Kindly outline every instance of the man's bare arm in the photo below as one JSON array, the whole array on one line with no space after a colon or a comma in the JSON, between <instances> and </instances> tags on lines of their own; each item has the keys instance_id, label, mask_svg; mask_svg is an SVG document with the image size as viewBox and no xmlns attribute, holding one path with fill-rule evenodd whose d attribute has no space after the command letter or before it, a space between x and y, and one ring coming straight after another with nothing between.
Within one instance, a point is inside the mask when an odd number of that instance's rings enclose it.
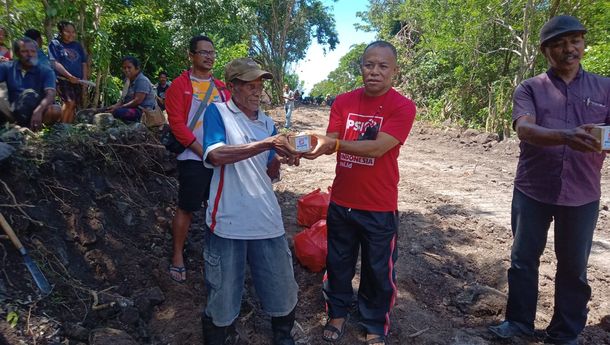
<instances>
[{"instance_id":1,"label":"man's bare arm","mask_svg":"<svg viewBox=\"0 0 610 345\"><path fill-rule=\"evenodd\" d=\"M221 146L209 152L207 156L207 161L213 165L218 166L234 163L254 156L270 149L275 149L276 153L283 157L292 157L297 153L290 145L285 135L279 134L260 141L258 141L246 144L234 145L227 145Z\"/></svg>"},{"instance_id":2,"label":"man's bare arm","mask_svg":"<svg viewBox=\"0 0 610 345\"><path fill-rule=\"evenodd\" d=\"M596 125L592 124L586 124L570 129L551 129L540 126L535 123L535 118L530 115L525 115L518 118L515 123L515 129L520 140L536 146L546 146L567 145L573 149L584 152L592 152L597 151L600 142L588 132Z\"/></svg>"},{"instance_id":3,"label":"man's bare arm","mask_svg":"<svg viewBox=\"0 0 610 345\"><path fill-rule=\"evenodd\" d=\"M356 141L342 140L338 139L338 133L327 133L327 136L316 135L317 143L313 151L302 156L308 159L314 159L323 154L333 154L337 149L342 152L367 157L379 157L386 153L389 150L400 143L396 138L386 133L380 132L375 140L362 140Z\"/></svg>"}]
</instances>

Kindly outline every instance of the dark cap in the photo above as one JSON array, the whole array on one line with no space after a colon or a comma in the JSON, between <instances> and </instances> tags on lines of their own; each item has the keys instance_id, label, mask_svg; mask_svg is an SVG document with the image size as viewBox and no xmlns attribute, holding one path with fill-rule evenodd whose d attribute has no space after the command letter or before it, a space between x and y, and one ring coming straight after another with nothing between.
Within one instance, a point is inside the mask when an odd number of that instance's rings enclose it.
<instances>
[{"instance_id":1,"label":"dark cap","mask_svg":"<svg viewBox=\"0 0 610 345\"><path fill-rule=\"evenodd\" d=\"M564 15L560 15L552 18L544 24L540 31L540 45L545 45L549 41L564 34L577 32L586 33L587 29L582 25L578 19L572 16Z\"/></svg>"},{"instance_id":2,"label":"dark cap","mask_svg":"<svg viewBox=\"0 0 610 345\"><path fill-rule=\"evenodd\" d=\"M246 82L255 80L261 77L267 79L273 79L273 75L269 72L262 70L256 62L250 58L238 58L228 63L225 67L225 82L232 82L235 78Z\"/></svg>"}]
</instances>

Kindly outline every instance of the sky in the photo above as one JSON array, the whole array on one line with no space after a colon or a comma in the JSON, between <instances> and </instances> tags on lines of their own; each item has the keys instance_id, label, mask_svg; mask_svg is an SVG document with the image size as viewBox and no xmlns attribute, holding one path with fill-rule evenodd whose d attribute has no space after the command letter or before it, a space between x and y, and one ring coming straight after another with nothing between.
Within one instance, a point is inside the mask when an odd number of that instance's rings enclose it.
<instances>
[{"instance_id":1,"label":"sky","mask_svg":"<svg viewBox=\"0 0 610 345\"><path fill-rule=\"evenodd\" d=\"M356 16L356 12L361 11L366 11L368 7L368 0L339 0L334 3L330 0L321 0L325 5L333 8L337 33L340 42L333 51L328 51L325 56L322 47L315 42L309 47L306 57L294 66L294 72L298 74L300 80L304 81L304 93L308 95L313 85L325 79L329 73L338 67L340 58L346 54L352 45L362 43L371 43L375 38L375 33L371 32L357 31L354 27L354 23L362 23L360 19Z\"/></svg>"}]
</instances>

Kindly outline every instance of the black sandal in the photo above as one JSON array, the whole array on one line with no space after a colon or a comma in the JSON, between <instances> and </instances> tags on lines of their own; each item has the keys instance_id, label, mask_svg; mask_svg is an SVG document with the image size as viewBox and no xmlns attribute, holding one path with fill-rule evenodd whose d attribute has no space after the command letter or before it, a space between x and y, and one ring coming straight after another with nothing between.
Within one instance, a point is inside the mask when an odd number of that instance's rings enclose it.
<instances>
[{"instance_id":1,"label":"black sandal","mask_svg":"<svg viewBox=\"0 0 610 345\"><path fill-rule=\"evenodd\" d=\"M183 280L182 276L186 273L186 269L184 266L178 267L179 266L174 266L170 264L168 270L170 279L178 283L185 283L187 279L185 277ZM176 279L172 274L172 273L176 273L180 275L180 279Z\"/></svg>"},{"instance_id":2,"label":"black sandal","mask_svg":"<svg viewBox=\"0 0 610 345\"><path fill-rule=\"evenodd\" d=\"M347 315L344 320L344 321L339 329L335 327L330 324L330 318L327 322L323 329L323 332L322 336L323 340L327 341L328 342L336 342L340 340L343 336L345 333L346 325L348 321L349 317L349 315ZM323 333L326 331L328 331L332 332L331 336L327 336Z\"/></svg>"}]
</instances>

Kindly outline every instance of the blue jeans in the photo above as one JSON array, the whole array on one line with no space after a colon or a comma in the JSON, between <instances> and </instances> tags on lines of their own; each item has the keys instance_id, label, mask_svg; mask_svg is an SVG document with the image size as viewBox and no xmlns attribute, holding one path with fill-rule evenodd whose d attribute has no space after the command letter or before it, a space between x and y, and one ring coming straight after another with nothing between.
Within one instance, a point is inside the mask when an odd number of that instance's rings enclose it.
<instances>
[{"instance_id":1,"label":"blue jeans","mask_svg":"<svg viewBox=\"0 0 610 345\"><path fill-rule=\"evenodd\" d=\"M285 128L290 128L291 126L291 115L294 107L294 103L293 102L289 102L285 104L286 119L285 124Z\"/></svg>"},{"instance_id":2,"label":"blue jeans","mask_svg":"<svg viewBox=\"0 0 610 345\"><path fill-rule=\"evenodd\" d=\"M231 325L238 316L240 310L246 271L246 265L249 265L254 286L261 303L263 311L272 317L286 316L296 307L298 286L294 277L292 262L292 256L285 235L276 238L256 240L239 240L222 238L212 233L206 225L204 254L205 266L205 281L208 294L207 303L204 312L207 317L211 318L215 326L222 327Z\"/></svg>"},{"instance_id":3,"label":"blue jeans","mask_svg":"<svg viewBox=\"0 0 610 345\"><path fill-rule=\"evenodd\" d=\"M587 317L587 304L591 295L591 289L587 281L587 264L591 248L593 233L596 226L599 210L599 200L578 207L560 206L541 203L515 189L513 195L511 219L514 240L511 255L511 266L508 271L509 292L506 313L506 319L523 325L533 331L538 294L538 270L541 256L546 245L548 228L554 219L555 252L557 260L557 271L555 277L555 304L553 317L547 329L549 338L562 341L576 339L585 326Z\"/></svg>"}]
</instances>

